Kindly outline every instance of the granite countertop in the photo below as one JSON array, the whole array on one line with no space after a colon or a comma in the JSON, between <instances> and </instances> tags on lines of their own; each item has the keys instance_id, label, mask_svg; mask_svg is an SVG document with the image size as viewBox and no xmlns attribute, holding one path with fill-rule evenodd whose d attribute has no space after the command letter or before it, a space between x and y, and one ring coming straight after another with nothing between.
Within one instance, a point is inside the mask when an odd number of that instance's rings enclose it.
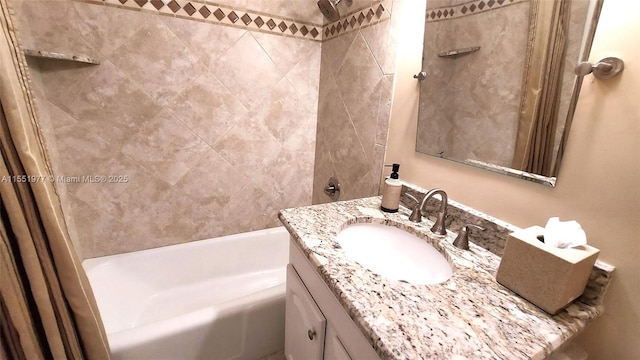
<instances>
[{"instance_id":1,"label":"granite countertop","mask_svg":"<svg viewBox=\"0 0 640 360\"><path fill-rule=\"evenodd\" d=\"M429 231L433 223L427 219L418 224L408 221L409 211L401 206L399 213L391 214L379 211L380 197L368 198L282 210L278 216L321 277L382 359L543 359L582 329L588 321L598 316L602 309L593 296L579 299L555 316L551 316L496 282L495 277L501 256L471 242L469 251L461 250L451 245L457 234L451 231L446 235L435 235ZM414 285L385 278L371 272L347 257L335 239L337 234L343 227L356 222L367 222L393 224L419 236L435 246L453 265L453 276L443 283L434 285ZM603 292L612 268L601 271L606 279L589 279L600 283ZM506 226L508 231L518 228Z\"/></svg>"}]
</instances>

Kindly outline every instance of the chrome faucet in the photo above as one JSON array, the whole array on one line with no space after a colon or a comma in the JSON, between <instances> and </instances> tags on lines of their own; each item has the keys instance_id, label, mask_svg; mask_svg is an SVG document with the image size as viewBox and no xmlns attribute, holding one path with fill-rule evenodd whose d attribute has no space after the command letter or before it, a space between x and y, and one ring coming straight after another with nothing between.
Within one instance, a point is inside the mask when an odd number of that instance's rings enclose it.
<instances>
[{"instance_id":1,"label":"chrome faucet","mask_svg":"<svg viewBox=\"0 0 640 360\"><path fill-rule=\"evenodd\" d=\"M437 213L436 220L434 224L431 229L432 232L441 235L445 235L446 233L445 220L447 213L448 198L446 192L443 190L438 188L429 190L418 206L414 208L409 218L412 222L420 222L425 211L425 206L428 199L435 195L440 195L441 199L441 203Z\"/></svg>"}]
</instances>

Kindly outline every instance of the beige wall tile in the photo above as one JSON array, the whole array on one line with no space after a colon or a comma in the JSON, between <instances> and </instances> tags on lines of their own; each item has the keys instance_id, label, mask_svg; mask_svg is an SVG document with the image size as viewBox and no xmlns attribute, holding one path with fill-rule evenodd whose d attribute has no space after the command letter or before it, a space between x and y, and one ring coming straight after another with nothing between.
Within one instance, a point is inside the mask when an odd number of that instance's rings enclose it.
<instances>
[{"instance_id":1,"label":"beige wall tile","mask_svg":"<svg viewBox=\"0 0 640 360\"><path fill-rule=\"evenodd\" d=\"M343 1L339 3L337 7L341 17L345 17L346 15L362 9L368 7L377 2L377 0L353 0L351 1Z\"/></svg>"},{"instance_id":2,"label":"beige wall tile","mask_svg":"<svg viewBox=\"0 0 640 360\"><path fill-rule=\"evenodd\" d=\"M260 46L251 33L247 32L226 52L216 60L212 69L213 74L233 93L246 108L250 109L256 106L266 95L271 89L284 75Z\"/></svg>"},{"instance_id":3,"label":"beige wall tile","mask_svg":"<svg viewBox=\"0 0 640 360\"><path fill-rule=\"evenodd\" d=\"M46 108L43 109L43 112L46 112L45 116L48 115L51 120L53 128L56 129L71 125L76 125L80 123L70 115L60 108L53 103L45 100L46 102ZM46 99L46 97L43 98Z\"/></svg>"},{"instance_id":4,"label":"beige wall tile","mask_svg":"<svg viewBox=\"0 0 640 360\"><path fill-rule=\"evenodd\" d=\"M199 205L205 208L212 213L220 214L229 203L233 195L241 190L248 182L249 178L237 170L216 152L211 149L175 186L179 189Z\"/></svg>"},{"instance_id":5,"label":"beige wall tile","mask_svg":"<svg viewBox=\"0 0 640 360\"><path fill-rule=\"evenodd\" d=\"M353 31L341 36L323 42L322 47L322 63L321 67L323 71L327 71L332 75L334 75L342 64L347 53L358 33L358 31Z\"/></svg>"},{"instance_id":6,"label":"beige wall tile","mask_svg":"<svg viewBox=\"0 0 640 360\"><path fill-rule=\"evenodd\" d=\"M168 100L178 94L206 70L204 66L186 45L168 29L166 25L158 19L154 19L135 34L112 54L109 59L134 82L159 103L164 105L168 104Z\"/></svg>"},{"instance_id":7,"label":"beige wall tile","mask_svg":"<svg viewBox=\"0 0 640 360\"><path fill-rule=\"evenodd\" d=\"M290 152L283 150L278 155L264 170L264 176L261 186L267 193L271 194L276 202L276 207L280 209L306 205L310 204L313 179L313 152Z\"/></svg>"},{"instance_id":8,"label":"beige wall tile","mask_svg":"<svg viewBox=\"0 0 640 360\"><path fill-rule=\"evenodd\" d=\"M73 217L76 221L77 225L78 236L82 239L83 249L83 255L87 258L109 255L120 253L133 251L150 246L152 242L149 235L132 225L126 223L117 218L110 215L72 196L70 202Z\"/></svg>"},{"instance_id":9,"label":"beige wall tile","mask_svg":"<svg viewBox=\"0 0 640 360\"><path fill-rule=\"evenodd\" d=\"M349 117L348 111L341 99L335 82L330 82L326 84L321 83L321 97L319 101L317 136L317 144L316 148L323 145L330 153L332 165L335 169L339 179L345 188L353 186L354 182L367 172L367 159L366 154L361 144L356 130ZM326 86L326 95L323 91L324 86ZM324 183L327 179L320 179Z\"/></svg>"},{"instance_id":10,"label":"beige wall tile","mask_svg":"<svg viewBox=\"0 0 640 360\"><path fill-rule=\"evenodd\" d=\"M80 36L77 35L81 32L78 27L79 18L71 1L19 1L14 3L14 7L22 7L18 13L22 19L17 22L21 25L20 33L24 32L28 35L23 38L29 42L21 44L26 48L71 54L95 56L95 49Z\"/></svg>"},{"instance_id":11,"label":"beige wall tile","mask_svg":"<svg viewBox=\"0 0 640 360\"><path fill-rule=\"evenodd\" d=\"M97 53L92 54L99 59L104 59L109 57L114 51L131 38L134 34L147 25L153 20L153 15L144 12L101 6L80 2L72 2L77 14L77 21L76 26L79 32L80 38L83 39L95 49Z\"/></svg>"},{"instance_id":12,"label":"beige wall tile","mask_svg":"<svg viewBox=\"0 0 640 360\"><path fill-rule=\"evenodd\" d=\"M253 181L259 182L264 175L256 169L263 169L271 164L271 163L278 155L282 147L276 138L272 136L268 130L261 125L252 116L248 116L243 119L234 127L218 142L214 146L215 150L232 165L244 174L253 178Z\"/></svg>"},{"instance_id":13,"label":"beige wall tile","mask_svg":"<svg viewBox=\"0 0 640 360\"><path fill-rule=\"evenodd\" d=\"M317 6L317 0L263 0L261 1L257 1L265 12L272 14L277 14L280 16L293 19L297 19L315 24L323 24L323 17Z\"/></svg>"},{"instance_id":14,"label":"beige wall tile","mask_svg":"<svg viewBox=\"0 0 640 360\"><path fill-rule=\"evenodd\" d=\"M95 67L92 74L72 88L61 99L55 98L51 100L70 114L76 119L112 143L118 151L126 137L135 132L139 125L157 115L163 108L157 104L113 64L108 60ZM43 79L47 81L56 82L53 73L50 79Z\"/></svg>"},{"instance_id":15,"label":"beige wall tile","mask_svg":"<svg viewBox=\"0 0 640 360\"><path fill-rule=\"evenodd\" d=\"M229 223L237 224L238 228L245 230L242 231L252 231L281 225L276 217L279 209L275 204L275 201L270 194L260 188L249 182L238 192L232 195L230 202L221 215L223 220Z\"/></svg>"},{"instance_id":16,"label":"beige wall tile","mask_svg":"<svg viewBox=\"0 0 640 360\"><path fill-rule=\"evenodd\" d=\"M389 22L383 22L372 27L351 32L323 43L322 52L318 108L318 118L313 193L312 199L314 203L331 201L322 191L330 176L338 176L342 189L341 200L378 195L389 119L394 75L383 75L380 62L384 62L385 57L393 58L393 54L386 54L391 46L386 45L390 42L388 34L379 39L375 38L390 31ZM373 53L374 48L378 53L379 60ZM390 67L389 63L384 65Z\"/></svg>"},{"instance_id":17,"label":"beige wall tile","mask_svg":"<svg viewBox=\"0 0 640 360\"><path fill-rule=\"evenodd\" d=\"M262 8L259 4L263 1L270 1L268 0L219 0L217 3L235 8L247 9L251 6L255 6L258 8Z\"/></svg>"},{"instance_id":18,"label":"beige wall tile","mask_svg":"<svg viewBox=\"0 0 640 360\"><path fill-rule=\"evenodd\" d=\"M167 108L188 127L210 145L217 143L233 126L246 116L248 111L226 87L210 72L206 72L191 83L177 96L171 99Z\"/></svg>"},{"instance_id":19,"label":"beige wall tile","mask_svg":"<svg viewBox=\"0 0 640 360\"><path fill-rule=\"evenodd\" d=\"M298 95L301 99L309 102L313 108L317 109L319 86L319 80L321 64L321 43L311 43L313 45L307 55L294 66L285 76L296 90Z\"/></svg>"},{"instance_id":20,"label":"beige wall tile","mask_svg":"<svg viewBox=\"0 0 640 360\"><path fill-rule=\"evenodd\" d=\"M278 68L282 74L286 74L299 62L307 55L315 45L317 44L309 41L299 41L298 39L257 32L256 33L252 33L252 35L265 52Z\"/></svg>"},{"instance_id":21,"label":"beige wall tile","mask_svg":"<svg viewBox=\"0 0 640 360\"><path fill-rule=\"evenodd\" d=\"M154 247L185 242L230 234L238 231L218 216L197 205L189 198L174 188L169 188L150 195L156 196L153 202L148 205L139 207L127 205L126 219L144 219L139 225L151 235L152 239L157 239Z\"/></svg>"},{"instance_id":22,"label":"beige wall tile","mask_svg":"<svg viewBox=\"0 0 640 360\"><path fill-rule=\"evenodd\" d=\"M396 45L395 33L391 30L393 29L391 21L387 21L377 25L368 27L361 30L361 32L379 67L384 74L393 74L395 71L395 54L394 50Z\"/></svg>"},{"instance_id":23,"label":"beige wall tile","mask_svg":"<svg viewBox=\"0 0 640 360\"><path fill-rule=\"evenodd\" d=\"M47 99L61 106L71 99L66 95L81 82L98 70L99 66L78 63L74 62L66 62L47 59L37 59L42 79L42 83Z\"/></svg>"},{"instance_id":24,"label":"beige wall tile","mask_svg":"<svg viewBox=\"0 0 640 360\"><path fill-rule=\"evenodd\" d=\"M177 119L166 111L162 111L152 119L141 124L132 135L126 139L121 152L131 158L169 184L173 185L183 177L208 151L210 147Z\"/></svg>"},{"instance_id":25,"label":"beige wall tile","mask_svg":"<svg viewBox=\"0 0 640 360\"><path fill-rule=\"evenodd\" d=\"M318 141L317 143L314 161L314 176L312 198L312 203L317 204L327 203L332 200L323 192L324 187L328 185L330 177L337 176L332 167L330 153L327 145ZM346 198L341 193L341 200Z\"/></svg>"},{"instance_id":26,"label":"beige wall tile","mask_svg":"<svg viewBox=\"0 0 640 360\"><path fill-rule=\"evenodd\" d=\"M211 24L193 21L185 21L184 19L169 17L161 17L161 19L172 32L185 43L204 65L210 66L236 42L242 36L246 33L246 30L231 27L219 26L215 26Z\"/></svg>"},{"instance_id":27,"label":"beige wall tile","mask_svg":"<svg viewBox=\"0 0 640 360\"><path fill-rule=\"evenodd\" d=\"M347 107L351 114L357 113L360 109L359 106L362 102L362 98L367 98L376 87L382 76L382 73L363 37L358 33L350 46L342 63L335 73L335 80L339 91Z\"/></svg>"},{"instance_id":28,"label":"beige wall tile","mask_svg":"<svg viewBox=\"0 0 640 360\"><path fill-rule=\"evenodd\" d=\"M300 146L304 146L300 141L309 140L310 138L315 139L315 124L316 110L313 103L307 99L299 97L296 90L285 77L277 83L258 106L251 112L251 116L259 122L283 146L287 141L290 144L294 143Z\"/></svg>"},{"instance_id":29,"label":"beige wall tile","mask_svg":"<svg viewBox=\"0 0 640 360\"><path fill-rule=\"evenodd\" d=\"M99 170L100 164L106 163L115 156L117 156L118 152L111 151L110 143L90 130L79 122L56 127L55 131L56 141L60 156L61 172L55 175L72 176L77 176L99 174L95 172ZM68 184L69 187L77 188L78 184ZM53 110L54 115L59 112Z\"/></svg>"}]
</instances>

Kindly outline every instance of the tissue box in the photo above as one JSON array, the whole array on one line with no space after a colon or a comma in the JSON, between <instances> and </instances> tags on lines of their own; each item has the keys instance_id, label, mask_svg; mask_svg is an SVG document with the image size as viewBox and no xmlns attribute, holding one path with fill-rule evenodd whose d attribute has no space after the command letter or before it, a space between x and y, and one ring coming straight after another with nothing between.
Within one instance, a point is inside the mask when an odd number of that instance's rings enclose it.
<instances>
[{"instance_id":1,"label":"tissue box","mask_svg":"<svg viewBox=\"0 0 640 360\"><path fill-rule=\"evenodd\" d=\"M587 282L599 252L596 248L586 245L575 248L557 248L545 244L538 239L544 232L544 227L534 226L510 234L507 239L503 255L496 276L497 281L550 314L555 314L582 294Z\"/></svg>"}]
</instances>

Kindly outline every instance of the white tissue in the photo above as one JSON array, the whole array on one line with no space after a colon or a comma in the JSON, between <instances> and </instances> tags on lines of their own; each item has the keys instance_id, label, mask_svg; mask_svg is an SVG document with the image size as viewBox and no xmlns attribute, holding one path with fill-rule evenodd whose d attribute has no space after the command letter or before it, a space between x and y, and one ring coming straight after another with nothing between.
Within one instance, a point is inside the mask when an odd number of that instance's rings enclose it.
<instances>
[{"instance_id":1,"label":"white tissue","mask_svg":"<svg viewBox=\"0 0 640 360\"><path fill-rule=\"evenodd\" d=\"M587 244L586 234L579 223L575 220L567 221L559 221L559 217L550 217L546 225L544 231L544 243L553 247L562 248L575 247L585 245Z\"/></svg>"}]
</instances>

